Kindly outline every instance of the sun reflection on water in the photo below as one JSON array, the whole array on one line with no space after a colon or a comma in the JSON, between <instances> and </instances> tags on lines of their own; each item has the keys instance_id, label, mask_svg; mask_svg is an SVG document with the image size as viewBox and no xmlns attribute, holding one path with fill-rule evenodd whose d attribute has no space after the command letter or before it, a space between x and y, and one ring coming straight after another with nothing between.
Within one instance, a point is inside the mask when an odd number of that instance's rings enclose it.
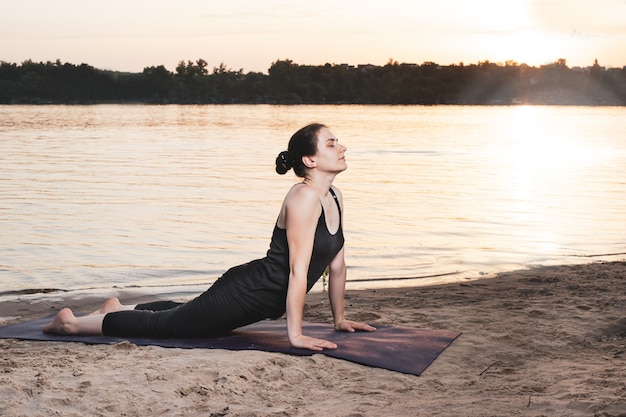
<instances>
[{"instance_id":1,"label":"sun reflection on water","mask_svg":"<svg viewBox=\"0 0 626 417\"><path fill-rule=\"evenodd\" d=\"M513 225L517 225L516 231L539 253L549 253L556 254L565 252L564 243L569 240L567 235L577 228L576 219L587 213L594 213L596 209L593 198L580 199L580 188L588 188L593 191L592 181L597 172L598 167L607 156L602 147L594 144L588 133L584 135L577 131L575 123L558 123L540 108L529 106L521 106L516 108L511 121L511 131L510 146L499 155L503 162L501 184L500 213L506 216Z\"/></svg>"}]
</instances>

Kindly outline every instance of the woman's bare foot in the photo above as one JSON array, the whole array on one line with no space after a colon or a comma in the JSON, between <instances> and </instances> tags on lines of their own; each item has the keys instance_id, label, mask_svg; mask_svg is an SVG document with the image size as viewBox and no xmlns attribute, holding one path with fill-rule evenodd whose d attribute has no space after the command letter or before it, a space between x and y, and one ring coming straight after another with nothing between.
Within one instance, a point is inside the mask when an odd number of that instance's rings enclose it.
<instances>
[{"instance_id":1,"label":"woman's bare foot","mask_svg":"<svg viewBox=\"0 0 626 417\"><path fill-rule=\"evenodd\" d=\"M105 315L79 316L77 318L69 308L64 308L58 312L53 321L44 327L43 331L46 333L50 333L62 335L102 335L102 326Z\"/></svg>"},{"instance_id":2,"label":"woman's bare foot","mask_svg":"<svg viewBox=\"0 0 626 417\"><path fill-rule=\"evenodd\" d=\"M72 334L76 332L76 329L74 325L76 321L76 318L73 313L69 308L64 308L58 312L53 321L49 324L44 327L43 331L46 333L61 334L61 335Z\"/></svg>"},{"instance_id":3,"label":"woman's bare foot","mask_svg":"<svg viewBox=\"0 0 626 417\"><path fill-rule=\"evenodd\" d=\"M99 310L93 312L88 315L97 315L106 314L119 311L126 309L126 307L120 302L118 298L112 297L105 301Z\"/></svg>"}]
</instances>

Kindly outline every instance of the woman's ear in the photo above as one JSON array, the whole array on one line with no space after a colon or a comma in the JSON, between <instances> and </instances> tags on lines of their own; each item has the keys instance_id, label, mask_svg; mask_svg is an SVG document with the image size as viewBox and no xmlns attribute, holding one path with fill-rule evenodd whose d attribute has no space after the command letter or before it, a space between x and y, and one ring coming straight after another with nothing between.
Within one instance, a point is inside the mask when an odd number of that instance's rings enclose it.
<instances>
[{"instance_id":1,"label":"woman's ear","mask_svg":"<svg viewBox=\"0 0 626 417\"><path fill-rule=\"evenodd\" d=\"M317 165L313 157L309 156L303 156L302 159L304 165L308 168L313 168L317 166Z\"/></svg>"}]
</instances>

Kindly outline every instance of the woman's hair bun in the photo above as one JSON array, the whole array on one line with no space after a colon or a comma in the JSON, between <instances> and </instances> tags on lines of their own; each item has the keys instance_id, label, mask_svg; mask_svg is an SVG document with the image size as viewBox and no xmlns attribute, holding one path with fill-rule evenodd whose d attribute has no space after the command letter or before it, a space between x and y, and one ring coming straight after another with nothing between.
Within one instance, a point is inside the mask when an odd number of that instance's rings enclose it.
<instances>
[{"instance_id":1,"label":"woman's hair bun","mask_svg":"<svg viewBox=\"0 0 626 417\"><path fill-rule=\"evenodd\" d=\"M291 159L289 155L289 152L285 151L281 151L278 155L276 159L276 172L281 175L285 174L285 173L291 169L293 165L292 164Z\"/></svg>"}]
</instances>

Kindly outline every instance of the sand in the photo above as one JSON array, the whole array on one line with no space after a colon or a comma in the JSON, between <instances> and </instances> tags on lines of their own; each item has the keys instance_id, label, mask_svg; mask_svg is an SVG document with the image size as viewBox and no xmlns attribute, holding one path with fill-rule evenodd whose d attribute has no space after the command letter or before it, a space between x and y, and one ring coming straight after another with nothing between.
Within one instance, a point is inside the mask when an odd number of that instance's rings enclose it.
<instances>
[{"instance_id":1,"label":"sand","mask_svg":"<svg viewBox=\"0 0 626 417\"><path fill-rule=\"evenodd\" d=\"M127 343L112 346L0 340L0 416L352 416L626 416L626 261L550 267L506 273L493 278L439 286L347 292L346 301L349 318L371 323L463 331L462 335L419 377L360 365L320 355L297 357L274 353L215 350L187 350L137 346ZM6 317L4 324L45 316L66 305L84 313L96 308L101 299L68 299L51 302L0 302L0 317ZM325 294L309 294L305 311L305 321L329 322L331 316ZM120 295L139 300L134 293Z\"/></svg>"}]
</instances>

